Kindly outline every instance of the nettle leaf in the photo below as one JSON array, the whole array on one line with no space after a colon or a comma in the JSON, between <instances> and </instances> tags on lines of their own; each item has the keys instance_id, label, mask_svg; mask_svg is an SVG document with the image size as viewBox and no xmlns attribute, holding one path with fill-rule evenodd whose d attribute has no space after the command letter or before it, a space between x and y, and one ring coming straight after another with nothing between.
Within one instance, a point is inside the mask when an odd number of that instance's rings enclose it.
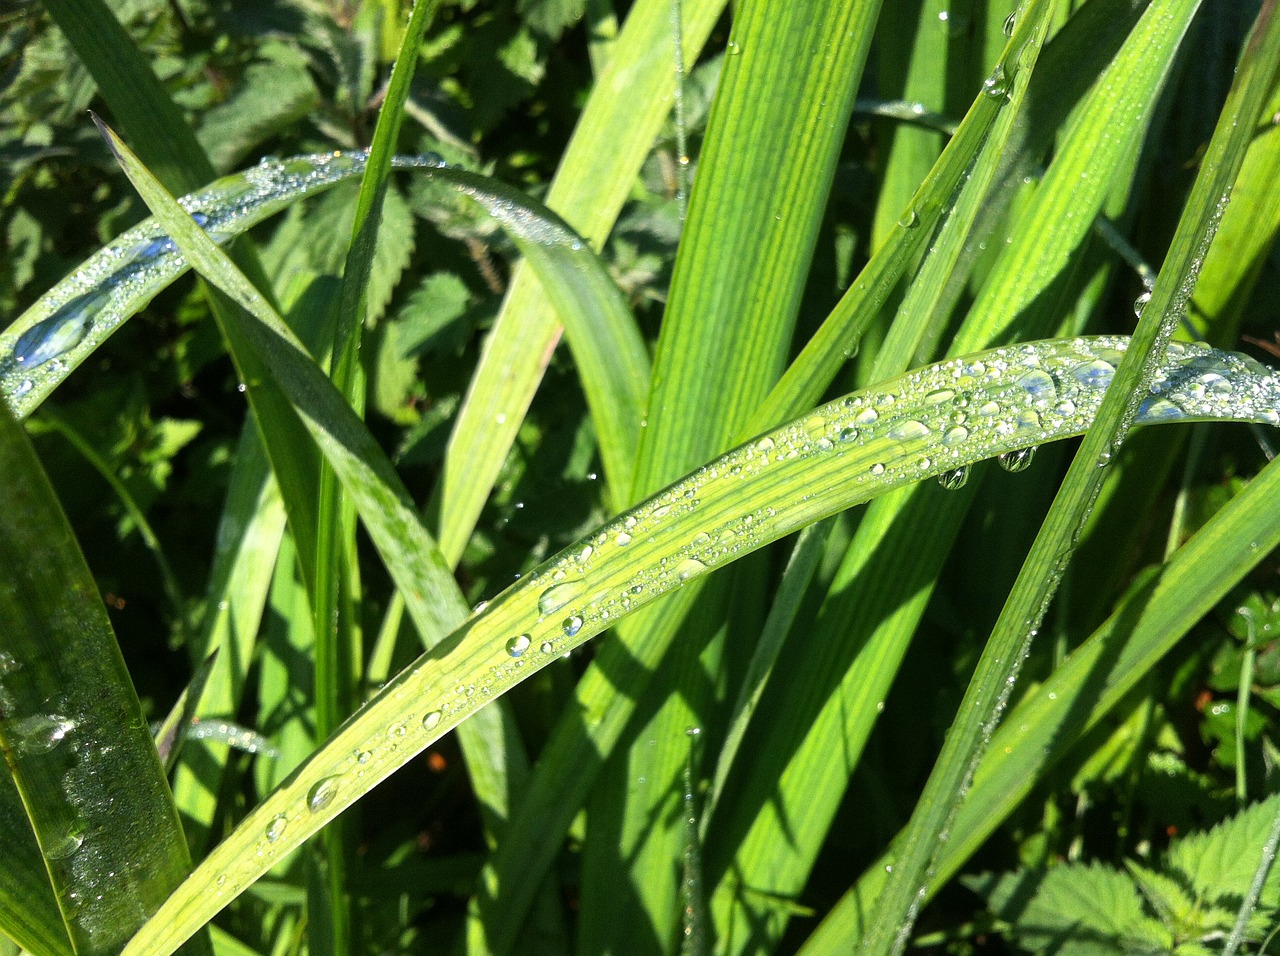
<instances>
[{"instance_id":1,"label":"nettle leaf","mask_svg":"<svg viewBox=\"0 0 1280 956\"><path fill-rule=\"evenodd\" d=\"M1207 832L1189 835L1173 842L1166 856L1166 867L1183 878L1201 902L1223 907L1234 913L1250 887L1261 861L1261 850L1280 810L1280 795L1256 803ZM1259 903L1259 909L1274 909L1280 905L1280 869L1273 867L1267 878Z\"/></svg>"},{"instance_id":2,"label":"nettle leaf","mask_svg":"<svg viewBox=\"0 0 1280 956\"><path fill-rule=\"evenodd\" d=\"M204 114L198 137L215 167L221 170L230 169L262 143L311 114L319 101L319 93L299 54L283 48L288 55L249 65L229 99Z\"/></svg>"},{"instance_id":3,"label":"nettle leaf","mask_svg":"<svg viewBox=\"0 0 1280 956\"><path fill-rule=\"evenodd\" d=\"M966 880L970 887L987 897L992 911L1011 925L1010 934L1024 948L1039 952L1048 950L1059 956L1098 956L1104 954L1170 953L1174 942L1173 934L1146 914L1142 897L1128 875L1100 864L1067 864L1039 873L1025 871L994 878L988 877Z\"/></svg>"}]
</instances>

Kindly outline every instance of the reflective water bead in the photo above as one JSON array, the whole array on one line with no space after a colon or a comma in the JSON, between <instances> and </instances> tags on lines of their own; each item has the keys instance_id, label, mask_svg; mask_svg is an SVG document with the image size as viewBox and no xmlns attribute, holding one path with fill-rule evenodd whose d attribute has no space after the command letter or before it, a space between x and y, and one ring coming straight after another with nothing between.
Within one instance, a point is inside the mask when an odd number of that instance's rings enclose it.
<instances>
[{"instance_id":1,"label":"reflective water bead","mask_svg":"<svg viewBox=\"0 0 1280 956\"><path fill-rule=\"evenodd\" d=\"M958 468L943 472L937 476L937 480L942 487L947 490L958 490L964 487L968 480L970 472L969 466L965 465Z\"/></svg>"},{"instance_id":2,"label":"reflective water bead","mask_svg":"<svg viewBox=\"0 0 1280 956\"><path fill-rule=\"evenodd\" d=\"M577 616L571 616L562 621L562 629L566 636L571 637L575 636L581 629L583 625L583 621L581 617Z\"/></svg>"},{"instance_id":3,"label":"reflective water bead","mask_svg":"<svg viewBox=\"0 0 1280 956\"><path fill-rule=\"evenodd\" d=\"M1033 446L1004 453L998 456L998 464L1006 471L1010 473L1018 473L1027 469L1031 464L1035 455L1036 447Z\"/></svg>"},{"instance_id":4,"label":"reflective water bead","mask_svg":"<svg viewBox=\"0 0 1280 956\"><path fill-rule=\"evenodd\" d=\"M582 579L572 579L552 586L543 591L538 600L539 614L546 615L562 608L584 593L586 586Z\"/></svg>"},{"instance_id":5,"label":"reflective water bead","mask_svg":"<svg viewBox=\"0 0 1280 956\"><path fill-rule=\"evenodd\" d=\"M508 640L506 644L506 650L509 655L514 658L520 657L527 651L531 644L531 638L529 634L522 634Z\"/></svg>"}]
</instances>

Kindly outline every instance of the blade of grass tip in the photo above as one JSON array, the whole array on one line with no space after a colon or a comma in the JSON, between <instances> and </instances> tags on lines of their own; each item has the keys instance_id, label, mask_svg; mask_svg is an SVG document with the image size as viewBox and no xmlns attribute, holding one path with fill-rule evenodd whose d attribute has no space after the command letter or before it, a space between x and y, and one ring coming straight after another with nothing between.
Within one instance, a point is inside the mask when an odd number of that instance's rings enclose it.
<instances>
[{"instance_id":1,"label":"blade of grass tip","mask_svg":"<svg viewBox=\"0 0 1280 956\"><path fill-rule=\"evenodd\" d=\"M713 104L657 346L646 428L641 435L632 499L648 494L731 445L783 370L857 88L881 6L879 0L803 0L781 8L763 1L737 5L730 39L738 53L727 58ZM678 866L685 840L678 819L666 812L689 758L688 726L702 726L718 734L722 720L714 698L732 663L723 650L729 631L757 633L764 615L747 597L758 598L762 587L746 583L764 567L755 562L705 585L699 607L670 645L657 679L642 686L609 686L603 698L588 702L591 711L613 712L619 697L638 704L648 716L627 752L618 751L594 791L588 814L579 932L584 950L627 947L637 953L660 950L677 934L679 906ZM620 655L645 657L638 644L671 641L667 633L622 630ZM611 878L624 860L632 879ZM608 674L604 655L596 664ZM618 793L626 794L619 815Z\"/></svg>"},{"instance_id":2,"label":"blade of grass tip","mask_svg":"<svg viewBox=\"0 0 1280 956\"><path fill-rule=\"evenodd\" d=\"M1280 58L1280 27L1276 24L1274 0L1267 0L1242 58L1241 66L1149 304L1138 324L1131 349L1122 361L1093 426L1086 435L987 644L945 744L906 831L864 945L868 954L900 953L905 946L929 880L929 870L937 845L945 839L954 808L968 786L976 760L993 730L1014 677L1072 551L1077 534L1096 496L1107 464L1123 440L1137 410L1141 386L1150 381L1155 367L1188 303L1200 264L1220 217Z\"/></svg>"},{"instance_id":3,"label":"blade of grass tip","mask_svg":"<svg viewBox=\"0 0 1280 956\"><path fill-rule=\"evenodd\" d=\"M331 377L336 387L360 418L364 415L366 383L359 359L368 309L367 290L374 257L376 236L389 179L392 158L404 115L403 110L425 32L438 6L438 0L421 0L413 5L379 115L361 183L339 295ZM322 460L318 477L318 513L314 601L316 735L326 738L356 706L356 670L363 655L356 639L353 593L359 588L355 555L356 519L353 503L345 498L333 468ZM327 906L326 926L335 955L348 952L352 929L346 880L347 864L342 824L328 829L323 837L326 857L322 870ZM509 735L497 734L488 746L500 746ZM522 753L501 762L520 767ZM505 786L498 787L497 794L505 797ZM476 794L483 801L488 794Z\"/></svg>"},{"instance_id":4,"label":"blade of grass tip","mask_svg":"<svg viewBox=\"0 0 1280 956\"><path fill-rule=\"evenodd\" d=\"M191 870L186 844L159 760L96 586L58 502L24 432L7 410L0 410L0 472L6 476L0 510L0 565L6 577L0 591L0 618L6 647L0 665L5 717L0 723L0 741L45 861L72 944L80 954L115 953Z\"/></svg>"},{"instance_id":5,"label":"blade of grass tip","mask_svg":"<svg viewBox=\"0 0 1280 956\"><path fill-rule=\"evenodd\" d=\"M1121 602L1109 619L1058 667L1048 679L1019 702L997 730L975 772L972 788L960 807L935 865L936 875L929 888L930 895L957 871L1045 776L1046 772L1072 753L1072 747L1113 709L1187 633L1280 543L1280 512L1270 506L1280 492L1280 466L1271 463L1173 555L1169 563ZM893 847L867 869L824 920L805 945L804 954L847 951L848 941L865 933L865 920L883 887L894 851Z\"/></svg>"},{"instance_id":6,"label":"blade of grass tip","mask_svg":"<svg viewBox=\"0 0 1280 956\"><path fill-rule=\"evenodd\" d=\"M185 731L190 725L212 672L217 656L216 652L207 658L198 666L169 713L154 732L154 739L167 776L176 764L186 735Z\"/></svg>"},{"instance_id":7,"label":"blade of grass tip","mask_svg":"<svg viewBox=\"0 0 1280 956\"><path fill-rule=\"evenodd\" d=\"M670 48L670 0L639 0L630 10L607 66L593 89L546 197L546 204L559 214L597 250L602 248L669 109L674 82L668 56L657 54ZM561 331L556 315L531 269L517 267L450 438L443 473L428 509L428 525L437 529L440 547L451 565L457 562L509 450ZM724 8L725 0L684 0L685 57L693 61Z\"/></svg>"},{"instance_id":8,"label":"blade of grass tip","mask_svg":"<svg viewBox=\"0 0 1280 956\"><path fill-rule=\"evenodd\" d=\"M1082 433L1100 406L1106 383L1071 376L1071 370L1124 350L1127 340L1115 336L1039 343L941 363L818 408L830 435L814 436L809 415L723 456L563 551L475 613L444 642L409 666L247 816L125 948L126 956L163 956L303 841L394 771L496 697L629 614L752 551L840 510L959 465ZM427 537L413 523L412 508L368 433L346 424L355 418L313 364L300 357L286 331L264 312L273 337L264 336L260 347L272 349L273 370L299 398L332 460L350 469L352 494L371 492L372 504L361 498L361 513L394 576L415 572L400 562L435 554ZM1170 365L1141 420L1244 420L1280 423L1280 376L1241 356L1180 344L1170 347ZM969 361L995 371L975 384L974 399L995 402L1009 415L949 446L939 438L956 405L928 402L928 395L961 377ZM1012 376L1001 373L1032 355L1063 384L1059 397L1073 401L1077 413L1019 434L1010 422L1036 407L1037 397ZM205 269L224 268L213 245L175 215L167 222ZM1234 391L1226 401L1198 386L1206 374L1233 382ZM867 407L893 407L873 428L859 428L857 418ZM432 574L423 573L418 590L401 580L407 594L434 598ZM907 418L923 427L910 440L894 436ZM395 554L392 544L412 537L408 556ZM389 545L386 513L401 521ZM336 446L343 443L365 457L348 460ZM433 614L431 605L410 608L416 616ZM338 422L333 438L319 423ZM151 197L163 209L163 192ZM761 519L766 504L775 512Z\"/></svg>"}]
</instances>

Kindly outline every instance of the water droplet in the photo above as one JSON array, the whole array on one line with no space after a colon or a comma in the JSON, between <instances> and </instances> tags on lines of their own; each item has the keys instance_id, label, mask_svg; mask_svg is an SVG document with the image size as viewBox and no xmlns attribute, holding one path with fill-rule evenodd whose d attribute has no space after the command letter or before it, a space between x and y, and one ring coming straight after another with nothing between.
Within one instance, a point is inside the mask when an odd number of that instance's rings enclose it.
<instances>
[{"instance_id":1,"label":"water droplet","mask_svg":"<svg viewBox=\"0 0 1280 956\"><path fill-rule=\"evenodd\" d=\"M50 752L61 743L76 726L76 721L57 715L37 715L12 722L9 728L10 737L16 749L25 754L41 754Z\"/></svg>"},{"instance_id":2,"label":"water droplet","mask_svg":"<svg viewBox=\"0 0 1280 956\"><path fill-rule=\"evenodd\" d=\"M943 443L949 446L953 446L962 442L969 437L969 430L965 427L961 425L955 425L947 430L944 434L943 439Z\"/></svg>"},{"instance_id":3,"label":"water droplet","mask_svg":"<svg viewBox=\"0 0 1280 956\"><path fill-rule=\"evenodd\" d=\"M330 776L321 780L311 787L308 792L307 801L308 810L314 813L320 812L330 805L338 794L340 777Z\"/></svg>"},{"instance_id":4,"label":"water droplet","mask_svg":"<svg viewBox=\"0 0 1280 956\"><path fill-rule=\"evenodd\" d=\"M571 637L575 636L581 629L583 625L583 621L581 617L577 616L571 616L562 621L562 629L566 636Z\"/></svg>"},{"instance_id":5,"label":"water droplet","mask_svg":"<svg viewBox=\"0 0 1280 956\"><path fill-rule=\"evenodd\" d=\"M425 731L432 731L438 726L442 718L442 713L436 709L425 714L422 719L422 725Z\"/></svg>"},{"instance_id":6,"label":"water droplet","mask_svg":"<svg viewBox=\"0 0 1280 956\"><path fill-rule=\"evenodd\" d=\"M859 412L853 419L855 425L864 426L874 424L879 418L878 414L872 407L866 407Z\"/></svg>"},{"instance_id":7,"label":"water droplet","mask_svg":"<svg viewBox=\"0 0 1280 956\"><path fill-rule=\"evenodd\" d=\"M1046 372L1041 369L1031 369L1020 375L1017 381L1019 386L1026 390L1034 401L1047 403L1057 399L1057 390L1052 377Z\"/></svg>"},{"instance_id":8,"label":"water droplet","mask_svg":"<svg viewBox=\"0 0 1280 956\"><path fill-rule=\"evenodd\" d=\"M1110 364L1098 358L1090 362L1079 365L1072 369L1071 374L1080 384L1090 388L1102 389L1109 386L1115 373L1115 368Z\"/></svg>"},{"instance_id":9,"label":"water droplet","mask_svg":"<svg viewBox=\"0 0 1280 956\"><path fill-rule=\"evenodd\" d=\"M987 401L975 409L975 414L982 417L992 417L998 414L1000 410L998 404L993 401Z\"/></svg>"},{"instance_id":10,"label":"water droplet","mask_svg":"<svg viewBox=\"0 0 1280 956\"><path fill-rule=\"evenodd\" d=\"M1006 471L1010 473L1018 473L1027 469L1032 463L1036 449L1036 445L1004 453L998 456L998 464Z\"/></svg>"},{"instance_id":11,"label":"water droplet","mask_svg":"<svg viewBox=\"0 0 1280 956\"><path fill-rule=\"evenodd\" d=\"M614 539L615 544L620 547L624 547L633 541L632 535L624 531L618 533Z\"/></svg>"},{"instance_id":12,"label":"water droplet","mask_svg":"<svg viewBox=\"0 0 1280 956\"><path fill-rule=\"evenodd\" d=\"M546 615L562 608L583 594L586 588L584 581L580 579L572 579L552 586L546 589L539 598L538 604L540 615Z\"/></svg>"},{"instance_id":13,"label":"water droplet","mask_svg":"<svg viewBox=\"0 0 1280 956\"><path fill-rule=\"evenodd\" d=\"M944 472L937 476L939 484L946 490L958 490L964 487L969 478L970 470L968 466L961 466L961 467Z\"/></svg>"},{"instance_id":14,"label":"water droplet","mask_svg":"<svg viewBox=\"0 0 1280 956\"><path fill-rule=\"evenodd\" d=\"M873 463L869 469L869 473L875 476L879 476L885 474L885 466L881 463Z\"/></svg>"},{"instance_id":15,"label":"water droplet","mask_svg":"<svg viewBox=\"0 0 1280 956\"><path fill-rule=\"evenodd\" d=\"M1109 451L1103 451L1098 457L1097 461L1097 465L1100 469L1110 464L1112 457L1112 453Z\"/></svg>"},{"instance_id":16,"label":"water droplet","mask_svg":"<svg viewBox=\"0 0 1280 956\"><path fill-rule=\"evenodd\" d=\"M389 738L396 739L404 737L406 733L406 726L402 723L397 723L390 726L387 732Z\"/></svg>"},{"instance_id":17,"label":"water droplet","mask_svg":"<svg viewBox=\"0 0 1280 956\"><path fill-rule=\"evenodd\" d=\"M287 826L287 818L282 815L278 815L270 821L265 832L266 839L272 843L276 842L283 836Z\"/></svg>"},{"instance_id":18,"label":"water droplet","mask_svg":"<svg viewBox=\"0 0 1280 956\"><path fill-rule=\"evenodd\" d=\"M474 608L472 612L473 615L477 615L483 612L483 610L487 607L489 602L487 600L483 600L478 603Z\"/></svg>"},{"instance_id":19,"label":"water droplet","mask_svg":"<svg viewBox=\"0 0 1280 956\"><path fill-rule=\"evenodd\" d=\"M851 426L844 426L839 432L837 438L842 442L846 442L855 441L859 436L859 431L855 428Z\"/></svg>"},{"instance_id":20,"label":"water droplet","mask_svg":"<svg viewBox=\"0 0 1280 956\"><path fill-rule=\"evenodd\" d=\"M731 40L727 42L726 51L726 55L731 56L741 55L742 51L742 47L737 40Z\"/></svg>"},{"instance_id":21,"label":"water droplet","mask_svg":"<svg viewBox=\"0 0 1280 956\"><path fill-rule=\"evenodd\" d=\"M773 450L775 446L774 442L770 437L765 437L757 441L754 447L757 451L766 452Z\"/></svg>"},{"instance_id":22,"label":"water droplet","mask_svg":"<svg viewBox=\"0 0 1280 956\"><path fill-rule=\"evenodd\" d=\"M932 391L925 395L924 402L931 405L941 404L949 401L954 398L956 393L953 389L944 388Z\"/></svg>"},{"instance_id":23,"label":"water droplet","mask_svg":"<svg viewBox=\"0 0 1280 956\"><path fill-rule=\"evenodd\" d=\"M666 517L671 511L671 507L668 505L663 505L653 510L652 517L656 519L660 519Z\"/></svg>"},{"instance_id":24,"label":"water droplet","mask_svg":"<svg viewBox=\"0 0 1280 956\"><path fill-rule=\"evenodd\" d=\"M684 581L705 571L707 566L702 562L692 558L689 558L682 561L675 569L675 575L678 580Z\"/></svg>"},{"instance_id":25,"label":"water droplet","mask_svg":"<svg viewBox=\"0 0 1280 956\"><path fill-rule=\"evenodd\" d=\"M548 641L544 641L540 646L541 653L546 654L552 654L554 651L554 646L552 642Z\"/></svg>"},{"instance_id":26,"label":"water droplet","mask_svg":"<svg viewBox=\"0 0 1280 956\"><path fill-rule=\"evenodd\" d=\"M889 437L899 441L907 441L924 439L930 435L930 429L922 422L912 419L907 419L894 426L889 432Z\"/></svg>"},{"instance_id":27,"label":"water droplet","mask_svg":"<svg viewBox=\"0 0 1280 956\"><path fill-rule=\"evenodd\" d=\"M576 557L577 562L582 563L587 561L593 555L594 549L589 545L585 545Z\"/></svg>"},{"instance_id":28,"label":"water droplet","mask_svg":"<svg viewBox=\"0 0 1280 956\"><path fill-rule=\"evenodd\" d=\"M90 324L88 312L103 293L90 293L77 297L64 305L52 314L34 325L19 336L14 346L13 360L28 369L34 369L65 354L73 349L85 338Z\"/></svg>"},{"instance_id":29,"label":"water droplet","mask_svg":"<svg viewBox=\"0 0 1280 956\"><path fill-rule=\"evenodd\" d=\"M916 211L913 207L908 207L898 219L896 224L900 227L908 229L913 228L919 224L919 217Z\"/></svg>"},{"instance_id":30,"label":"water droplet","mask_svg":"<svg viewBox=\"0 0 1280 956\"><path fill-rule=\"evenodd\" d=\"M64 835L58 838L51 839L43 845L44 854L48 859L55 860L65 859L76 853L85 841L85 828L80 820L76 820Z\"/></svg>"},{"instance_id":31,"label":"water droplet","mask_svg":"<svg viewBox=\"0 0 1280 956\"><path fill-rule=\"evenodd\" d=\"M1150 291L1146 291L1135 300L1134 307L1134 312L1136 317L1140 318L1148 302L1150 301L1152 293Z\"/></svg>"},{"instance_id":32,"label":"water droplet","mask_svg":"<svg viewBox=\"0 0 1280 956\"><path fill-rule=\"evenodd\" d=\"M531 637L527 634L522 634L507 641L506 646L507 653L514 658L520 657L527 651L531 644Z\"/></svg>"},{"instance_id":33,"label":"water droplet","mask_svg":"<svg viewBox=\"0 0 1280 956\"><path fill-rule=\"evenodd\" d=\"M1003 64L997 64L991 75L984 81L982 91L987 97L1004 99L1008 97L1010 86Z\"/></svg>"},{"instance_id":34,"label":"water droplet","mask_svg":"<svg viewBox=\"0 0 1280 956\"><path fill-rule=\"evenodd\" d=\"M1016 11L1009 13L1003 22L1002 27L1003 34L1007 37L1012 37L1016 23Z\"/></svg>"}]
</instances>

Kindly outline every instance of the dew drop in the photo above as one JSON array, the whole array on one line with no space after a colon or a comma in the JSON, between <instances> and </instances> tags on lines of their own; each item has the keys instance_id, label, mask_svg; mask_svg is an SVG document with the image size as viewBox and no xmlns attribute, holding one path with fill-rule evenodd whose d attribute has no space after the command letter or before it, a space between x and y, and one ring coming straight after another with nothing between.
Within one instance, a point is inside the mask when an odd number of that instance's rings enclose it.
<instances>
[{"instance_id":1,"label":"dew drop","mask_svg":"<svg viewBox=\"0 0 1280 956\"><path fill-rule=\"evenodd\" d=\"M942 487L947 490L958 490L964 487L969 478L970 470L968 466L961 466L961 467L944 472L937 476L937 480Z\"/></svg>"},{"instance_id":2,"label":"dew drop","mask_svg":"<svg viewBox=\"0 0 1280 956\"><path fill-rule=\"evenodd\" d=\"M943 443L949 446L953 446L962 442L969 437L969 430L965 427L961 425L955 425L948 429L943 436Z\"/></svg>"},{"instance_id":3,"label":"dew drop","mask_svg":"<svg viewBox=\"0 0 1280 956\"><path fill-rule=\"evenodd\" d=\"M45 856L49 859L56 860L66 859L76 853L84 843L85 833L83 827L77 825L72 827L66 834L47 843L43 847Z\"/></svg>"},{"instance_id":4,"label":"dew drop","mask_svg":"<svg viewBox=\"0 0 1280 956\"><path fill-rule=\"evenodd\" d=\"M983 83L982 92L987 96L992 98L1003 99L1008 97L1010 85L1006 72L1002 64L997 64L993 72Z\"/></svg>"},{"instance_id":5,"label":"dew drop","mask_svg":"<svg viewBox=\"0 0 1280 956\"><path fill-rule=\"evenodd\" d=\"M859 436L859 430L851 426L845 426L839 431L838 436L839 441L846 442L855 441Z\"/></svg>"},{"instance_id":6,"label":"dew drop","mask_svg":"<svg viewBox=\"0 0 1280 956\"><path fill-rule=\"evenodd\" d=\"M874 424L879 418L878 414L872 407L866 407L859 412L853 419L854 424L864 426Z\"/></svg>"},{"instance_id":7,"label":"dew drop","mask_svg":"<svg viewBox=\"0 0 1280 956\"><path fill-rule=\"evenodd\" d=\"M522 634L507 641L506 646L507 653L514 658L520 657L527 651L531 644L531 637L527 634Z\"/></svg>"},{"instance_id":8,"label":"dew drop","mask_svg":"<svg viewBox=\"0 0 1280 956\"><path fill-rule=\"evenodd\" d=\"M688 558L680 562L675 569L674 573L678 580L683 581L702 573L706 570L706 565L702 562L692 558Z\"/></svg>"},{"instance_id":9,"label":"dew drop","mask_svg":"<svg viewBox=\"0 0 1280 956\"><path fill-rule=\"evenodd\" d=\"M881 463L873 463L869 469L869 473L874 476L879 476L885 474L885 466Z\"/></svg>"},{"instance_id":10,"label":"dew drop","mask_svg":"<svg viewBox=\"0 0 1280 956\"><path fill-rule=\"evenodd\" d=\"M1109 386L1114 375L1115 369L1111 364L1099 359L1079 365L1072 369L1071 374L1080 384L1090 388L1102 389Z\"/></svg>"},{"instance_id":11,"label":"dew drop","mask_svg":"<svg viewBox=\"0 0 1280 956\"><path fill-rule=\"evenodd\" d=\"M9 728L10 737L16 749L25 754L41 754L50 752L61 743L76 726L76 722L56 714L34 716L14 721Z\"/></svg>"},{"instance_id":12,"label":"dew drop","mask_svg":"<svg viewBox=\"0 0 1280 956\"><path fill-rule=\"evenodd\" d=\"M998 404L993 401L987 401L975 409L975 414L982 417L992 417L998 414L1000 410Z\"/></svg>"},{"instance_id":13,"label":"dew drop","mask_svg":"<svg viewBox=\"0 0 1280 956\"><path fill-rule=\"evenodd\" d=\"M907 419L894 426L889 432L889 437L899 441L919 440L929 437L930 429L922 422L912 419Z\"/></svg>"},{"instance_id":14,"label":"dew drop","mask_svg":"<svg viewBox=\"0 0 1280 956\"><path fill-rule=\"evenodd\" d=\"M331 776L321 780L309 789L307 799L307 809L313 813L321 812L333 802L339 790L339 777Z\"/></svg>"},{"instance_id":15,"label":"dew drop","mask_svg":"<svg viewBox=\"0 0 1280 956\"><path fill-rule=\"evenodd\" d=\"M1002 32L1005 37L1012 37L1016 23L1016 11L1009 13L1003 22L1002 27Z\"/></svg>"},{"instance_id":16,"label":"dew drop","mask_svg":"<svg viewBox=\"0 0 1280 956\"><path fill-rule=\"evenodd\" d=\"M404 737L407 731L403 723L397 723L390 726L387 732L389 737L393 739L398 739Z\"/></svg>"},{"instance_id":17,"label":"dew drop","mask_svg":"<svg viewBox=\"0 0 1280 956\"><path fill-rule=\"evenodd\" d=\"M583 625L583 621L581 617L575 615L567 618L562 622L562 629L566 636L571 637L575 636L581 629Z\"/></svg>"},{"instance_id":18,"label":"dew drop","mask_svg":"<svg viewBox=\"0 0 1280 956\"><path fill-rule=\"evenodd\" d=\"M358 764L363 765L368 764L372 758L372 753L369 751L359 751L356 756L356 760Z\"/></svg>"},{"instance_id":19,"label":"dew drop","mask_svg":"<svg viewBox=\"0 0 1280 956\"><path fill-rule=\"evenodd\" d=\"M663 505L653 510L652 517L656 519L660 519L666 517L671 511L671 507L667 505Z\"/></svg>"},{"instance_id":20,"label":"dew drop","mask_svg":"<svg viewBox=\"0 0 1280 956\"><path fill-rule=\"evenodd\" d=\"M943 388L932 391L925 395L924 400L926 404L934 405L943 403L949 401L955 397L955 391L948 388Z\"/></svg>"},{"instance_id":21,"label":"dew drop","mask_svg":"<svg viewBox=\"0 0 1280 956\"><path fill-rule=\"evenodd\" d=\"M618 533L614 539L614 543L619 547L624 547L633 541L632 535L624 531Z\"/></svg>"},{"instance_id":22,"label":"dew drop","mask_svg":"<svg viewBox=\"0 0 1280 956\"><path fill-rule=\"evenodd\" d=\"M544 641L540 646L541 653L546 654L552 654L554 651L554 645L549 641Z\"/></svg>"},{"instance_id":23,"label":"dew drop","mask_svg":"<svg viewBox=\"0 0 1280 956\"><path fill-rule=\"evenodd\" d=\"M34 369L65 354L75 348L86 336L89 326L88 311L101 294L88 294L80 296L65 304L51 315L37 323L20 335L14 344L13 360L27 369Z\"/></svg>"},{"instance_id":24,"label":"dew drop","mask_svg":"<svg viewBox=\"0 0 1280 956\"><path fill-rule=\"evenodd\" d=\"M1046 372L1040 369L1032 369L1020 375L1017 381L1019 386L1026 390L1035 402L1050 402L1057 399L1057 390L1052 377Z\"/></svg>"},{"instance_id":25,"label":"dew drop","mask_svg":"<svg viewBox=\"0 0 1280 956\"><path fill-rule=\"evenodd\" d=\"M908 207L899 218L897 221L897 226L907 229L915 228L919 223L919 217L916 211L913 207Z\"/></svg>"},{"instance_id":26,"label":"dew drop","mask_svg":"<svg viewBox=\"0 0 1280 956\"><path fill-rule=\"evenodd\" d=\"M997 459L999 466L1009 473L1018 473L1026 470L1032 463L1036 449L1036 445L1025 448L1003 453Z\"/></svg>"},{"instance_id":27,"label":"dew drop","mask_svg":"<svg viewBox=\"0 0 1280 956\"><path fill-rule=\"evenodd\" d=\"M266 839L272 843L276 842L283 836L287 826L287 821L286 817L282 815L278 815L270 821L265 832Z\"/></svg>"},{"instance_id":28,"label":"dew drop","mask_svg":"<svg viewBox=\"0 0 1280 956\"><path fill-rule=\"evenodd\" d=\"M422 725L425 731L432 731L438 726L442 718L442 713L438 710L434 710L425 714L422 719Z\"/></svg>"},{"instance_id":29,"label":"dew drop","mask_svg":"<svg viewBox=\"0 0 1280 956\"><path fill-rule=\"evenodd\" d=\"M583 594L586 588L583 579L572 579L552 586L543 591L538 601L539 614L546 615L562 608Z\"/></svg>"},{"instance_id":30,"label":"dew drop","mask_svg":"<svg viewBox=\"0 0 1280 956\"><path fill-rule=\"evenodd\" d=\"M1150 301L1152 293L1150 291L1146 291L1137 298L1134 303L1134 312L1136 317L1140 318L1148 302Z\"/></svg>"},{"instance_id":31,"label":"dew drop","mask_svg":"<svg viewBox=\"0 0 1280 956\"><path fill-rule=\"evenodd\" d=\"M731 56L737 56L742 54L742 47L738 41L734 40L730 40L726 46L726 55Z\"/></svg>"},{"instance_id":32,"label":"dew drop","mask_svg":"<svg viewBox=\"0 0 1280 956\"><path fill-rule=\"evenodd\" d=\"M754 447L757 451L766 452L773 450L775 446L774 441L768 437L764 437L757 441Z\"/></svg>"}]
</instances>

